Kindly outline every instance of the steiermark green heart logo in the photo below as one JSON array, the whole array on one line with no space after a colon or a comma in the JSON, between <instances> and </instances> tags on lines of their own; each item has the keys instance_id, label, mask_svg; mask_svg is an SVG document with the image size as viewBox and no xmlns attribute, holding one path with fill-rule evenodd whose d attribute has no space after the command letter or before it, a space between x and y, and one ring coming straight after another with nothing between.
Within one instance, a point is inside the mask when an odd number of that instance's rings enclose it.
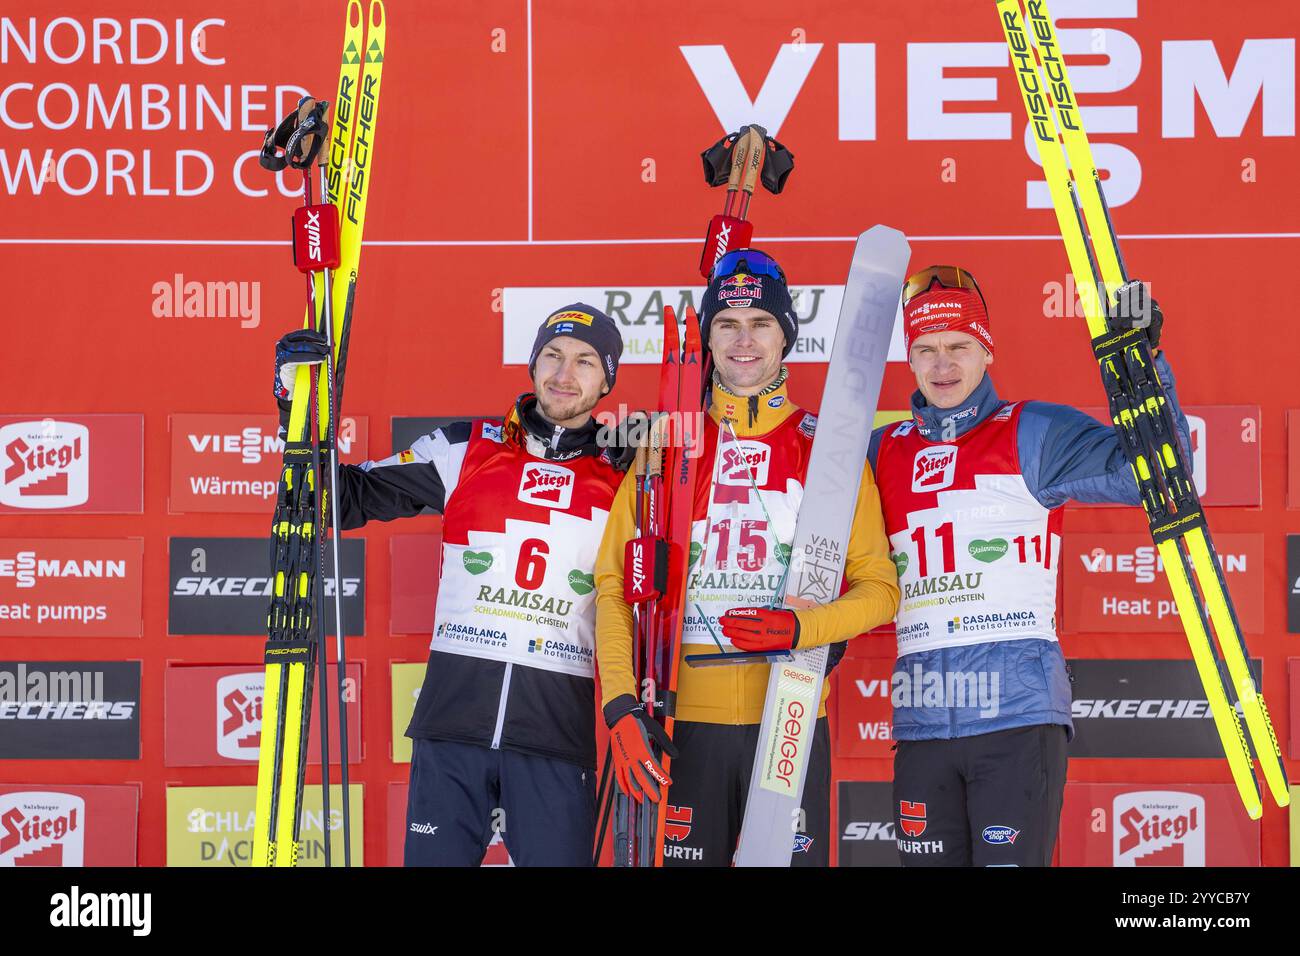
<instances>
[{"instance_id":1,"label":"steiermark green heart logo","mask_svg":"<svg viewBox=\"0 0 1300 956\"><path fill-rule=\"evenodd\" d=\"M1005 539L998 538L989 540L976 539L971 541L968 547L969 552L973 558L982 562L989 563L996 561L1007 553L1009 546Z\"/></svg>"},{"instance_id":2,"label":"steiermark green heart logo","mask_svg":"<svg viewBox=\"0 0 1300 956\"><path fill-rule=\"evenodd\" d=\"M569 572L568 578L568 582L573 591L580 595L585 595L594 590L594 575L591 573L585 573L579 570L575 569Z\"/></svg>"},{"instance_id":3,"label":"steiermark green heart logo","mask_svg":"<svg viewBox=\"0 0 1300 956\"><path fill-rule=\"evenodd\" d=\"M784 544L777 544L775 550L778 561L784 566L788 566L789 564L792 549L790 545Z\"/></svg>"},{"instance_id":4,"label":"steiermark green heart logo","mask_svg":"<svg viewBox=\"0 0 1300 956\"><path fill-rule=\"evenodd\" d=\"M493 556L489 551L477 552L467 550L461 555L465 569L473 575L478 575L490 569L493 563Z\"/></svg>"},{"instance_id":5,"label":"steiermark green heart logo","mask_svg":"<svg viewBox=\"0 0 1300 956\"><path fill-rule=\"evenodd\" d=\"M895 553L890 555L896 566L898 578L901 578L908 567L909 561L907 553Z\"/></svg>"},{"instance_id":6,"label":"steiermark green heart logo","mask_svg":"<svg viewBox=\"0 0 1300 956\"><path fill-rule=\"evenodd\" d=\"M699 559L702 551L702 545L697 542L692 542L689 551L689 566L694 566Z\"/></svg>"}]
</instances>

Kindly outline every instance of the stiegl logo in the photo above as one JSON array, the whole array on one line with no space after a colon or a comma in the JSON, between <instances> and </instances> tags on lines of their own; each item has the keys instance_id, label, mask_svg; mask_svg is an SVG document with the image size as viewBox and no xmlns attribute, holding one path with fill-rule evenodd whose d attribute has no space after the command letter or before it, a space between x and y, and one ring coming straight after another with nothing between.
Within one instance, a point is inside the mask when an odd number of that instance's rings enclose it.
<instances>
[{"instance_id":1,"label":"stiegl logo","mask_svg":"<svg viewBox=\"0 0 1300 956\"><path fill-rule=\"evenodd\" d=\"M530 463L524 467L517 498L523 502L567 511L570 505L576 474L570 469L552 464Z\"/></svg>"},{"instance_id":2,"label":"stiegl logo","mask_svg":"<svg viewBox=\"0 0 1300 956\"><path fill-rule=\"evenodd\" d=\"M85 801L80 797L68 793L28 791L0 795L0 866L36 866L79 867L84 865L84 837Z\"/></svg>"},{"instance_id":3,"label":"stiegl logo","mask_svg":"<svg viewBox=\"0 0 1300 956\"><path fill-rule=\"evenodd\" d=\"M4 451L3 478L0 482L0 504L21 509L50 509L75 507L86 503L89 498L89 428L80 424L46 419L42 421L21 422L0 426L0 448Z\"/></svg>"},{"instance_id":4,"label":"stiegl logo","mask_svg":"<svg viewBox=\"0 0 1300 956\"><path fill-rule=\"evenodd\" d=\"M219 755L228 759L252 761L258 760L263 716L264 672L248 672L220 677L215 686L216 722L216 748Z\"/></svg>"},{"instance_id":5,"label":"stiegl logo","mask_svg":"<svg viewBox=\"0 0 1300 956\"><path fill-rule=\"evenodd\" d=\"M719 478L720 484L750 488L752 484L760 488L764 487L768 481L770 457L770 446L756 442L745 441L738 443L730 443L721 449L721 472Z\"/></svg>"},{"instance_id":6,"label":"stiegl logo","mask_svg":"<svg viewBox=\"0 0 1300 956\"><path fill-rule=\"evenodd\" d=\"M1159 865L1205 867L1205 799L1198 794L1176 791L1141 791L1120 794L1113 799L1114 866Z\"/></svg>"},{"instance_id":7,"label":"stiegl logo","mask_svg":"<svg viewBox=\"0 0 1300 956\"><path fill-rule=\"evenodd\" d=\"M957 446L949 445L927 447L916 454L914 461L912 488L913 493L921 493L941 490L950 486L955 478L955 466L958 450Z\"/></svg>"}]
</instances>

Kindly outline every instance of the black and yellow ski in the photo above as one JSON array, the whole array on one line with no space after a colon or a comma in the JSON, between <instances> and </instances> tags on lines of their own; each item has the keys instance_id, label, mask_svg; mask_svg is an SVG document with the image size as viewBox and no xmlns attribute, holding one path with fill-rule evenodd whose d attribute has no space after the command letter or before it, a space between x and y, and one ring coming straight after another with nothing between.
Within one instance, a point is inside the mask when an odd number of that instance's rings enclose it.
<instances>
[{"instance_id":1,"label":"black and yellow ski","mask_svg":"<svg viewBox=\"0 0 1300 956\"><path fill-rule=\"evenodd\" d=\"M319 622L323 613L323 552L329 491L338 477L335 439L369 187L387 24L382 0L371 0L364 20L360 0L349 0L337 96L322 165L321 201L337 208L337 262L332 269L310 270L311 296L303 326L326 334L333 356L321 373L306 364L297 370L271 538L273 593L269 614L262 730L255 809L253 866L293 866L298 863L302 796L313 687L317 675L325 685L325 651ZM350 863L350 832L347 724L340 719L345 862ZM340 709L346 662L340 589L334 590ZM328 816L328 707L322 685L322 761L325 810ZM340 573L337 522L333 538L335 574ZM309 162L304 172L308 209L312 208ZM316 104L316 118L321 121L330 104ZM328 832L324 856L329 863ZM301 115L314 103L306 100Z\"/></svg>"},{"instance_id":2,"label":"black and yellow ski","mask_svg":"<svg viewBox=\"0 0 1300 956\"><path fill-rule=\"evenodd\" d=\"M1240 707L1268 788L1280 808L1289 805L1289 791L1278 742L1263 699L1248 668L1248 652L1186 459L1176 436L1173 416L1155 367L1145 327L1118 327L1107 318L1115 312L1117 291L1129 280L1046 0L995 0L997 9L1074 277L1109 401L1112 419L1131 467L1233 777L1249 817L1262 816L1262 802L1246 738L1231 697ZM1211 624L1222 659L1210 638Z\"/></svg>"}]
</instances>

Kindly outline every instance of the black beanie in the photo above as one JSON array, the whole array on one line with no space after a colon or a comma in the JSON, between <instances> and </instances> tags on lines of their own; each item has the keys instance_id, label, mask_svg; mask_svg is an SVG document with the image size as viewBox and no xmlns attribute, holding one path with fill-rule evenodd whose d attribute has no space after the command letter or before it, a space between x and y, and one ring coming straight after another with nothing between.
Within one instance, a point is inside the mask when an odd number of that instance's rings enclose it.
<instances>
[{"instance_id":1,"label":"black beanie","mask_svg":"<svg viewBox=\"0 0 1300 956\"><path fill-rule=\"evenodd\" d=\"M623 340L617 325L611 317L592 306L580 302L568 305L552 313L540 326L532 348L528 365L529 375L533 375L536 362L543 347L555 337L568 336L590 345L599 355L608 388L613 388L623 347Z\"/></svg>"},{"instance_id":2,"label":"black beanie","mask_svg":"<svg viewBox=\"0 0 1300 956\"><path fill-rule=\"evenodd\" d=\"M730 275L715 275L711 278L703 298L699 315L701 323L701 335L704 347L708 349L709 327L713 316L725 308L754 307L768 312L776 318L784 334L785 342L782 354L783 359L792 350L797 339L797 321L793 312L792 301L786 282L779 276L754 274L747 271L747 264L742 255Z\"/></svg>"}]
</instances>

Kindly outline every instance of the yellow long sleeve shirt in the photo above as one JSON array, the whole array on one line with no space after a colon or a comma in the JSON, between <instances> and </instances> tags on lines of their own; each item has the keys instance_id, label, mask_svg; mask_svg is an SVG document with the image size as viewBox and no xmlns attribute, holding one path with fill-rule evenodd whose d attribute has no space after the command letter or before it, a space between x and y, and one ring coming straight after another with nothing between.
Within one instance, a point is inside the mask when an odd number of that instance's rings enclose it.
<instances>
[{"instance_id":1,"label":"yellow long sleeve shirt","mask_svg":"<svg viewBox=\"0 0 1300 956\"><path fill-rule=\"evenodd\" d=\"M835 600L818 607L796 611L800 626L799 649L848 640L893 619L900 601L896 569L890 558L877 487L869 465L864 466L845 562L846 590ZM623 586L625 543L635 537L635 476L629 471L615 496L594 571L597 591L596 650L604 705L626 693L642 698L633 671L633 609L625 602ZM724 724L755 724L761 722L770 665L757 664L693 668L683 662L679 669L676 718L682 721ZM790 402L783 383L754 403L731 395L715 384L707 428L716 432L706 444L720 450L724 441L716 434L724 416L729 426L725 434L760 450L768 438L774 450L790 449L790 427L797 423L806 448L799 449L802 460L794 493L801 500L811 430L805 413ZM696 541L702 533L704 546L719 538L710 531L725 522L725 506L716 506L701 518L702 506L693 513ZM709 491L718 465L710 454L696 460L696 499L711 502ZM684 635L681 654L716 652L717 647ZM688 608L696 607L694 596L704 562L692 567L687 597ZM824 715L830 682L825 683L819 715ZM780 492L761 491L771 502Z\"/></svg>"}]
</instances>

